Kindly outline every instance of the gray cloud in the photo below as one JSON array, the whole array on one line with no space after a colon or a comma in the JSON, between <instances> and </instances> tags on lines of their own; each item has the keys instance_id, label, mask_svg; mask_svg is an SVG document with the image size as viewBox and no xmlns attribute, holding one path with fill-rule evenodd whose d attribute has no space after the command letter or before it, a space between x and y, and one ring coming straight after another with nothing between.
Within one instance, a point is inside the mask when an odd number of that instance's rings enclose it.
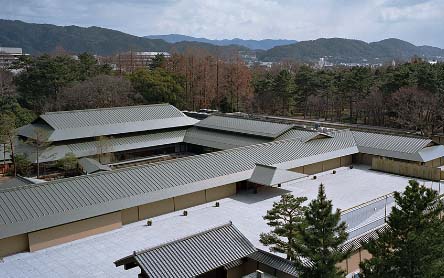
<instances>
[{"instance_id":1,"label":"gray cloud","mask_svg":"<svg viewBox=\"0 0 444 278\"><path fill-rule=\"evenodd\" d=\"M374 41L390 37L395 37L406 40L418 45L427 44L444 47L444 0L310 0L226 0L222 1L212 0L97 0L93 1L87 0L68 1L64 0L0 0L0 18L24 20L28 22L47 23L62 25L98 26L115 29L137 35L179 33L188 35L215 38L285 38L301 40L314 39L320 37L344 37L369 41Z\"/></svg>"}]
</instances>

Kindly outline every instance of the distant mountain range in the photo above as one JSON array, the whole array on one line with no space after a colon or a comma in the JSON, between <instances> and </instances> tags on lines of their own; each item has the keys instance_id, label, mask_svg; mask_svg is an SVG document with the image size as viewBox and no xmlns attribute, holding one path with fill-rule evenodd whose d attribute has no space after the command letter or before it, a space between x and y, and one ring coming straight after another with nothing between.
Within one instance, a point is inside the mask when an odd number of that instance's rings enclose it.
<instances>
[{"instance_id":1,"label":"distant mountain range","mask_svg":"<svg viewBox=\"0 0 444 278\"><path fill-rule=\"evenodd\" d=\"M321 57L325 57L332 62L363 62L367 61L373 63L390 61L394 59L404 61L408 60L416 55L417 56L432 59L444 57L444 50L436 47L426 46L416 46L408 42L393 38L387 39L377 42L367 43L363 41L338 38L322 38L317 40L303 41L293 44L282 46L278 46L266 51L258 53L258 59L265 61L279 61L283 60L316 61Z\"/></svg>"},{"instance_id":2,"label":"distant mountain range","mask_svg":"<svg viewBox=\"0 0 444 278\"><path fill-rule=\"evenodd\" d=\"M161 39L166 41L170 43L185 42L199 42L212 44L220 46L237 45L246 47L252 50L267 50L277 46L279 46L297 43L297 40L275 39L251 40L238 39L240 38L229 39L215 40L204 38L198 38L184 35L176 34L171 34L167 35L153 35L145 36L145 38L154 39Z\"/></svg>"},{"instance_id":3,"label":"distant mountain range","mask_svg":"<svg viewBox=\"0 0 444 278\"><path fill-rule=\"evenodd\" d=\"M295 42L290 40L243 40L239 39L227 40L212 40L201 38L196 38L180 35L167 35L151 36L147 38L134 36L118 31L97 27L59 26L48 24L36 24L13 20L0 20L0 46L9 47L22 47L25 53L34 54L52 53L58 48L62 48L68 52L73 53L87 52L100 55L110 55L130 51L165 51L182 53L189 49L218 56L223 58L238 54L241 50L257 56L258 61L271 61L294 60L306 62L316 62L322 57L326 57L328 61L336 63L340 62L355 63L367 62L372 63L378 63L387 62L392 60L405 61L415 56L423 57L429 59L437 59L444 60L444 50L436 47L428 46L416 46L410 43L397 39L388 39L377 42L367 43L363 41L338 38L323 38L315 40Z\"/></svg>"},{"instance_id":4,"label":"distant mountain range","mask_svg":"<svg viewBox=\"0 0 444 278\"><path fill-rule=\"evenodd\" d=\"M75 53L80 53L87 52L100 55L109 55L121 52L134 51L158 51L183 52L188 48L192 48L215 55L222 56L234 54L241 50L248 50L248 48L234 45L228 46L220 46L198 42L189 42L169 43L163 40L157 39L151 39L130 35L122 32L104 28L97 27L59 26L48 24L37 24L14 20L4 20L0 19L0 46L11 47L22 47L25 53L34 54L52 53L58 48L62 48L68 52Z\"/></svg>"}]
</instances>

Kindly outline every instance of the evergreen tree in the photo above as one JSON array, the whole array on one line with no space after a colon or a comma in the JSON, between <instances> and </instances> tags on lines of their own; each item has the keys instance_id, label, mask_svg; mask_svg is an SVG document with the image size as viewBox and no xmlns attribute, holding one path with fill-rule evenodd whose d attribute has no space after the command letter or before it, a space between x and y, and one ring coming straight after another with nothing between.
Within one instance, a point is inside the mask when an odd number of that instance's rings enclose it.
<instances>
[{"instance_id":1,"label":"evergreen tree","mask_svg":"<svg viewBox=\"0 0 444 278\"><path fill-rule=\"evenodd\" d=\"M303 259L295 262L300 269L302 278L329 278L344 277L344 273L336 265L351 255L349 250L342 250L341 246L346 240L348 236L346 232L346 224L340 221L340 210L333 211L332 202L326 198L324 186L320 184L318 195L315 200L311 201L305 213L305 225L300 226L299 230L301 237L301 243L297 246L298 252Z\"/></svg>"},{"instance_id":2,"label":"evergreen tree","mask_svg":"<svg viewBox=\"0 0 444 278\"><path fill-rule=\"evenodd\" d=\"M320 82L316 71L309 66L303 65L299 69L294 78L296 89L296 93L295 97L299 102L303 109L303 115L305 119L308 111L308 100L310 96L314 94L318 91L320 86Z\"/></svg>"},{"instance_id":3,"label":"evergreen tree","mask_svg":"<svg viewBox=\"0 0 444 278\"><path fill-rule=\"evenodd\" d=\"M443 210L442 202L437 202L438 195L436 191L420 186L417 181L411 180L408 186L403 194L396 192L395 197L397 206L393 208L387 222L388 228L379 234L379 237L364 244L364 248L372 254L372 258L361 263L362 276L366 278L405 277L405 278L444 277L444 255L443 251L444 245L444 226L441 217Z\"/></svg>"},{"instance_id":4,"label":"evergreen tree","mask_svg":"<svg viewBox=\"0 0 444 278\"><path fill-rule=\"evenodd\" d=\"M13 156L14 166L14 176L20 175L23 176L29 176L32 170L32 164L27 158L27 157L21 154L17 154Z\"/></svg>"},{"instance_id":5,"label":"evergreen tree","mask_svg":"<svg viewBox=\"0 0 444 278\"><path fill-rule=\"evenodd\" d=\"M154 70L154 69L162 67L165 63L166 62L166 58L165 58L164 54L157 54L152 60L150 65L150 69Z\"/></svg>"},{"instance_id":6,"label":"evergreen tree","mask_svg":"<svg viewBox=\"0 0 444 278\"><path fill-rule=\"evenodd\" d=\"M267 214L263 217L267 222L268 225L273 228L271 232L267 233L262 233L260 236L260 242L266 246L270 246L271 252L286 253L287 259L294 260L297 255L295 251L295 246L299 238L299 227L303 222L305 207L300 205L308 199L304 197L295 197L289 193L281 196L280 202L275 202L272 209L267 211Z\"/></svg>"},{"instance_id":7,"label":"evergreen tree","mask_svg":"<svg viewBox=\"0 0 444 278\"><path fill-rule=\"evenodd\" d=\"M281 114L290 114L290 106L292 102L292 95L294 92L294 86L292 74L287 70L281 70L277 76L275 77L274 84L274 89L276 93L277 93L281 100L282 105L281 108Z\"/></svg>"},{"instance_id":8,"label":"evergreen tree","mask_svg":"<svg viewBox=\"0 0 444 278\"><path fill-rule=\"evenodd\" d=\"M64 157L62 159L58 160L56 166L59 168L64 170L65 174L65 176L68 174L75 174L76 171L78 166L78 160L74 153L70 152L68 153L66 153Z\"/></svg>"},{"instance_id":9,"label":"evergreen tree","mask_svg":"<svg viewBox=\"0 0 444 278\"><path fill-rule=\"evenodd\" d=\"M180 108L183 106L183 101L184 89L177 80L175 75L172 74L161 68L156 68L155 70L149 71L145 69L139 69L128 76L135 90L143 96L143 98L147 104L160 103L169 103Z\"/></svg>"}]
</instances>

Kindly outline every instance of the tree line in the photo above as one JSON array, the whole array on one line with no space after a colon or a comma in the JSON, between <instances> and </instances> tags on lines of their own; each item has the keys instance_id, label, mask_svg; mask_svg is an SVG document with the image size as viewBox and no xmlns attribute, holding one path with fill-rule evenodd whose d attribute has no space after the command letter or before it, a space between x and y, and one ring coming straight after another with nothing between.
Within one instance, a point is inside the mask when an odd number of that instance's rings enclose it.
<instances>
[{"instance_id":1,"label":"tree line","mask_svg":"<svg viewBox=\"0 0 444 278\"><path fill-rule=\"evenodd\" d=\"M378 231L377 236L361 242L362 248L370 253L371 257L362 261L360 264L361 272L357 275L362 278L383 278L387 277L418 278L436 278L444 276L444 255L442 251L444 247L444 223L442 218L444 208L442 200L436 191L422 186L416 180L411 180L403 193L395 192L394 196L396 204L388 217L385 228ZM290 194L283 195L280 200L274 203L272 207L263 218L271 228L271 232L260 234L260 243L270 247L270 251L284 254L291 261L298 270L301 278L337 278L344 277L346 273L337 265L351 256L354 246L344 247L348 238L346 223L340 221L340 209L333 210L332 202L327 199L324 186L320 184L317 198L311 201L307 206L302 205L308 200L304 197L296 197Z\"/></svg>"},{"instance_id":2,"label":"tree line","mask_svg":"<svg viewBox=\"0 0 444 278\"><path fill-rule=\"evenodd\" d=\"M415 130L425 135L441 131L444 127L444 64L431 65L418 59L406 64L372 69L367 67L316 69L308 65L286 62L269 67L258 66L248 67L239 58L223 59L198 51L189 50L181 54L174 54L168 58L161 56L155 57L148 67L133 69L129 72L115 71L107 64L99 64L94 56L84 53L75 58L67 55L44 55L37 57L24 57L15 66L20 73L15 76L4 70L0 70L0 113L14 113L17 126L24 125L37 115L49 111L96 108L167 102L185 110L198 110L204 108L218 109L223 112L240 112L290 116L311 119L365 124Z\"/></svg>"}]
</instances>

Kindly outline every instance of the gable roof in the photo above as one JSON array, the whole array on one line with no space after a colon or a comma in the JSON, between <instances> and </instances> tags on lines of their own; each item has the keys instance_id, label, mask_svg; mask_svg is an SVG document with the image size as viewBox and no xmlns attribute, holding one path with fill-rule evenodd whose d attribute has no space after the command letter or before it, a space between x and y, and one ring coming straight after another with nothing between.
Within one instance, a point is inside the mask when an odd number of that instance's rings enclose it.
<instances>
[{"instance_id":1,"label":"gable roof","mask_svg":"<svg viewBox=\"0 0 444 278\"><path fill-rule=\"evenodd\" d=\"M419 138L375 133L356 131L351 131L356 142L359 152L368 154L377 155L394 158L412 161L425 162L444 156L444 146L438 145L430 139L424 138Z\"/></svg>"},{"instance_id":2,"label":"gable roof","mask_svg":"<svg viewBox=\"0 0 444 278\"><path fill-rule=\"evenodd\" d=\"M179 143L183 142L186 131L186 129L172 129L143 133L139 133L136 135L119 135L111 137L107 137L105 141L95 140L83 142L79 142L68 144L53 144L43 150L40 150L39 159L40 162L46 162L59 160L69 153L73 153L77 157L82 157L95 155L101 152L118 152L171 144ZM27 154L28 159L32 161L36 161L36 155L35 150L25 143L21 143L17 145L17 149L22 152Z\"/></svg>"},{"instance_id":3,"label":"gable roof","mask_svg":"<svg viewBox=\"0 0 444 278\"><path fill-rule=\"evenodd\" d=\"M254 253L256 249L250 241L230 222L230 223L213 228L191 236L180 239L148 249L136 252L129 256L121 259L115 262L116 266L125 265L125 269L139 266L146 275L151 278L191 278L221 267L227 264L248 256Z\"/></svg>"},{"instance_id":4,"label":"gable roof","mask_svg":"<svg viewBox=\"0 0 444 278\"><path fill-rule=\"evenodd\" d=\"M263 143L270 141L269 139L261 137L239 134L232 133L218 130L212 130L195 127L188 129L184 138L184 142L186 143L208 147L216 149L222 150L245 146Z\"/></svg>"},{"instance_id":5,"label":"gable roof","mask_svg":"<svg viewBox=\"0 0 444 278\"><path fill-rule=\"evenodd\" d=\"M238 133L258 136L270 138L274 139L286 131L292 128L295 125L289 124L285 124L259 120L236 117L211 116L195 124L195 126L209 129L220 130Z\"/></svg>"},{"instance_id":6,"label":"gable roof","mask_svg":"<svg viewBox=\"0 0 444 278\"><path fill-rule=\"evenodd\" d=\"M284 169L288 169L356 153L358 152L353 139L349 130L336 133L334 138L319 139L304 143L297 139L278 141L171 160L142 166L58 180L15 190L0 190L0 238L11 236L84 219L160 200L249 179L252 173L256 163L275 166Z\"/></svg>"},{"instance_id":7,"label":"gable roof","mask_svg":"<svg viewBox=\"0 0 444 278\"><path fill-rule=\"evenodd\" d=\"M86 158L81 158L78 162L86 174L90 174L102 171L110 171L112 170L109 166L101 164L100 162L94 159L84 157Z\"/></svg>"},{"instance_id":8,"label":"gable roof","mask_svg":"<svg viewBox=\"0 0 444 278\"><path fill-rule=\"evenodd\" d=\"M45 128L48 135L48 141L59 141L118 134L162 129L194 125L198 121L185 115L174 106L167 104L156 104L154 105L149 105L107 108L56 112L51 112L41 115L38 120L33 123L32 126L42 125L40 121L47 125ZM28 127L19 130L19 135L27 137L34 138L32 134L34 128Z\"/></svg>"},{"instance_id":9,"label":"gable roof","mask_svg":"<svg viewBox=\"0 0 444 278\"><path fill-rule=\"evenodd\" d=\"M256 164L252 175L248 181L258 184L269 186L277 185L282 183L291 181L302 178L307 176L307 175L295 172L284 170L286 169L280 169L276 167L266 165Z\"/></svg>"}]
</instances>

